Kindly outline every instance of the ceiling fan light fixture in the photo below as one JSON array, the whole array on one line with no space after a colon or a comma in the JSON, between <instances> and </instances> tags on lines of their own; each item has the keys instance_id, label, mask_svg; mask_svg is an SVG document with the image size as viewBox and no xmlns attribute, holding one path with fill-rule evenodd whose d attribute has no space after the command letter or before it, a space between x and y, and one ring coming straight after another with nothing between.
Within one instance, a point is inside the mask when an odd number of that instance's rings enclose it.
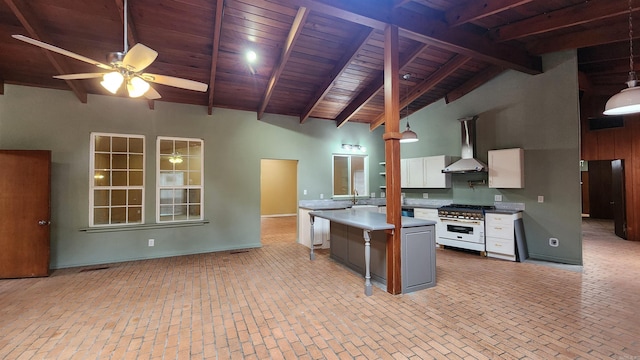
<instances>
[{"instance_id":1,"label":"ceiling fan light fixture","mask_svg":"<svg viewBox=\"0 0 640 360\"><path fill-rule=\"evenodd\" d=\"M150 86L147 82L140 78L135 76L127 82L127 89L130 97L134 98L139 97L145 94L149 90Z\"/></svg>"},{"instance_id":2,"label":"ceiling fan light fixture","mask_svg":"<svg viewBox=\"0 0 640 360\"><path fill-rule=\"evenodd\" d=\"M104 74L103 79L100 83L104 88L113 94L116 94L122 83L123 83L124 79L123 75L116 71Z\"/></svg>"}]
</instances>

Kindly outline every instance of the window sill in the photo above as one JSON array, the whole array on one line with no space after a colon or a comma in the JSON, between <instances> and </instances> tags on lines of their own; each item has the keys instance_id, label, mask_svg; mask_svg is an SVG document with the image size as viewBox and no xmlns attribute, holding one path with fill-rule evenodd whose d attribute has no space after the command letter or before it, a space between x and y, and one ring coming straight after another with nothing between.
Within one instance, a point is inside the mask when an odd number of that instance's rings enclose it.
<instances>
[{"instance_id":1,"label":"window sill","mask_svg":"<svg viewBox=\"0 0 640 360\"><path fill-rule=\"evenodd\" d=\"M142 224L131 225L98 227L84 228L80 229L79 231L90 233L99 232L131 231L140 230L158 229L169 228L187 227L196 226L201 226L209 223L209 220L201 220L197 221L179 222L164 223Z\"/></svg>"}]
</instances>

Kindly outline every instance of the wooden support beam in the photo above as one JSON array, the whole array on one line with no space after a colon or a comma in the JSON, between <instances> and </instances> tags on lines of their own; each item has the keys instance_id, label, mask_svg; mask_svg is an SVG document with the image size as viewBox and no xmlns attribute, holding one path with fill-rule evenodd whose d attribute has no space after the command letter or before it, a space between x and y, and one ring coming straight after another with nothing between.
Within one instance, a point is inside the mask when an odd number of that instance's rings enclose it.
<instances>
[{"instance_id":1,"label":"wooden support beam","mask_svg":"<svg viewBox=\"0 0 640 360\"><path fill-rule=\"evenodd\" d=\"M518 39L538 34L585 24L621 15L628 14L629 10L628 3L623 1L586 1L573 6L562 8L558 10L542 14L509 24L496 28L490 32L492 38L496 41L501 42ZM640 10L640 4L632 7L632 11Z\"/></svg>"},{"instance_id":2,"label":"wooden support beam","mask_svg":"<svg viewBox=\"0 0 640 360\"><path fill-rule=\"evenodd\" d=\"M606 44L614 42L624 41L628 41L629 35L628 23L622 23L614 26L608 26L604 28L596 28L559 35L549 39L540 40L528 46L527 49L534 54L543 54L565 50L576 49ZM634 32L634 38L638 37Z\"/></svg>"},{"instance_id":3,"label":"wooden support beam","mask_svg":"<svg viewBox=\"0 0 640 360\"><path fill-rule=\"evenodd\" d=\"M348 121L363 107L384 87L384 70L371 82L371 84L356 97L336 118L337 127L340 127ZM399 67L401 69L414 61L429 45L424 44L419 44L401 58Z\"/></svg>"},{"instance_id":4,"label":"wooden support beam","mask_svg":"<svg viewBox=\"0 0 640 360\"><path fill-rule=\"evenodd\" d=\"M383 138L385 142L386 180L386 209L387 223L395 225L394 231L387 234L386 252L387 256L387 292L394 294L400 294L402 290L401 265L401 237L402 233L401 214L400 160L400 142L401 134L399 130L399 79L398 74L400 69L399 62L399 38L397 26L389 25L385 30L384 61L384 95L386 122Z\"/></svg>"},{"instance_id":5,"label":"wooden support beam","mask_svg":"<svg viewBox=\"0 0 640 360\"><path fill-rule=\"evenodd\" d=\"M304 123L323 98L328 93L336 79L340 77L348 67L351 62L355 59L360 51L367 43L369 39L375 32L375 29L367 28L361 31L351 45L350 49L348 49L337 63L331 74L327 78L324 83L320 85L313 98L307 105L300 116L300 124Z\"/></svg>"},{"instance_id":6,"label":"wooden support beam","mask_svg":"<svg viewBox=\"0 0 640 360\"><path fill-rule=\"evenodd\" d=\"M445 97L445 102L449 103L454 101L469 93L497 76L505 70L503 68L496 66L492 66L477 74L463 84L457 88L448 93Z\"/></svg>"},{"instance_id":7,"label":"wooden support beam","mask_svg":"<svg viewBox=\"0 0 640 360\"><path fill-rule=\"evenodd\" d=\"M445 18L448 24L452 27L479 20L486 17L535 1L533 0L486 0L482 1L474 0L469 0L452 8L445 13Z\"/></svg>"},{"instance_id":8,"label":"wooden support beam","mask_svg":"<svg viewBox=\"0 0 640 360\"><path fill-rule=\"evenodd\" d=\"M300 7L295 17L291 28L283 48L279 61L274 70L268 83L267 87L257 111L257 117L259 121L261 119L269 102L278 81L291 54L295 43L304 28L304 24L309 13L306 7Z\"/></svg>"},{"instance_id":9,"label":"wooden support beam","mask_svg":"<svg viewBox=\"0 0 640 360\"><path fill-rule=\"evenodd\" d=\"M441 67L441 68L434 72L422 82L411 89L407 95L402 101L399 108L404 108L416 99L432 89L443 80L470 60L470 58L462 55L456 55ZM383 123L387 117L386 110L385 108L385 113L381 114L376 120L370 124L370 130L372 131Z\"/></svg>"},{"instance_id":10,"label":"wooden support beam","mask_svg":"<svg viewBox=\"0 0 640 360\"><path fill-rule=\"evenodd\" d=\"M210 73L209 87L208 100L208 115L212 115L213 106L214 98L215 80L217 71L217 65L219 53L220 35L221 33L222 21L224 13L224 0L216 0L216 7L214 29L213 37L211 62Z\"/></svg>"},{"instance_id":11,"label":"wooden support beam","mask_svg":"<svg viewBox=\"0 0 640 360\"><path fill-rule=\"evenodd\" d=\"M53 43L45 36L46 32L42 30L36 22L31 19L36 19L35 18L25 2L21 0L5 0L5 2L22 25L24 27L31 38L50 44ZM61 55L42 49L45 56L59 74L64 74L71 73L64 57ZM87 92L78 80L64 80L76 96L82 103L87 103Z\"/></svg>"},{"instance_id":12,"label":"wooden support beam","mask_svg":"<svg viewBox=\"0 0 640 360\"><path fill-rule=\"evenodd\" d=\"M367 6L362 6L360 2L339 0L287 0L293 4L303 4L314 11L381 30L385 28L388 23L398 26L401 36L423 43L437 46L444 49L484 61L496 65L530 74L538 74L542 72L542 62L540 57L534 56L519 48L505 44L496 43L484 36L457 27L452 29L446 22L433 17L427 19L401 7L392 8L387 1L369 1Z\"/></svg>"},{"instance_id":13,"label":"wooden support beam","mask_svg":"<svg viewBox=\"0 0 640 360\"><path fill-rule=\"evenodd\" d=\"M0 95L4 95L4 80L2 79L0 79Z\"/></svg>"}]
</instances>

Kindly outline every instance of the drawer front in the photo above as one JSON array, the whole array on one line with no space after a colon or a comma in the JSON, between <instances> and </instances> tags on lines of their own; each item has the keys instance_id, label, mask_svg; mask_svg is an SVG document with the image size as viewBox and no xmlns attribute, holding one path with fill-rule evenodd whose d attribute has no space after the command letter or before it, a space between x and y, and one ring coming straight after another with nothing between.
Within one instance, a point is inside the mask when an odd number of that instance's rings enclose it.
<instances>
[{"instance_id":1,"label":"drawer front","mask_svg":"<svg viewBox=\"0 0 640 360\"><path fill-rule=\"evenodd\" d=\"M490 237L486 237L486 251L489 252L511 255L515 254L515 246L513 238L509 239L498 238Z\"/></svg>"},{"instance_id":2,"label":"drawer front","mask_svg":"<svg viewBox=\"0 0 640 360\"><path fill-rule=\"evenodd\" d=\"M513 215L509 214L487 213L485 215L485 220L487 225L513 225L514 218Z\"/></svg>"},{"instance_id":3,"label":"drawer front","mask_svg":"<svg viewBox=\"0 0 640 360\"><path fill-rule=\"evenodd\" d=\"M514 230L513 223L507 225L497 224L492 224L490 225L486 224L486 236L488 236L506 239L513 240L514 238Z\"/></svg>"},{"instance_id":4,"label":"drawer front","mask_svg":"<svg viewBox=\"0 0 640 360\"><path fill-rule=\"evenodd\" d=\"M437 221L439 220L438 215L438 210L436 209L414 208L414 217L417 218L427 220Z\"/></svg>"}]
</instances>

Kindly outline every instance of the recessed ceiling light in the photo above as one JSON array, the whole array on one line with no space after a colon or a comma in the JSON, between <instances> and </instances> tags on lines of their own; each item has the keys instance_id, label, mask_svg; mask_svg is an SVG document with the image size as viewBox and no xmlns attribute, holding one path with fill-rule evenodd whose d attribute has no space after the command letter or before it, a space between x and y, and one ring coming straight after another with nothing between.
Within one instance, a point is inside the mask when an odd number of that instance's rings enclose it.
<instances>
[{"instance_id":1,"label":"recessed ceiling light","mask_svg":"<svg viewBox=\"0 0 640 360\"><path fill-rule=\"evenodd\" d=\"M246 52L246 57L248 62L252 63L256 61L257 57L257 55L254 51L250 50Z\"/></svg>"}]
</instances>

